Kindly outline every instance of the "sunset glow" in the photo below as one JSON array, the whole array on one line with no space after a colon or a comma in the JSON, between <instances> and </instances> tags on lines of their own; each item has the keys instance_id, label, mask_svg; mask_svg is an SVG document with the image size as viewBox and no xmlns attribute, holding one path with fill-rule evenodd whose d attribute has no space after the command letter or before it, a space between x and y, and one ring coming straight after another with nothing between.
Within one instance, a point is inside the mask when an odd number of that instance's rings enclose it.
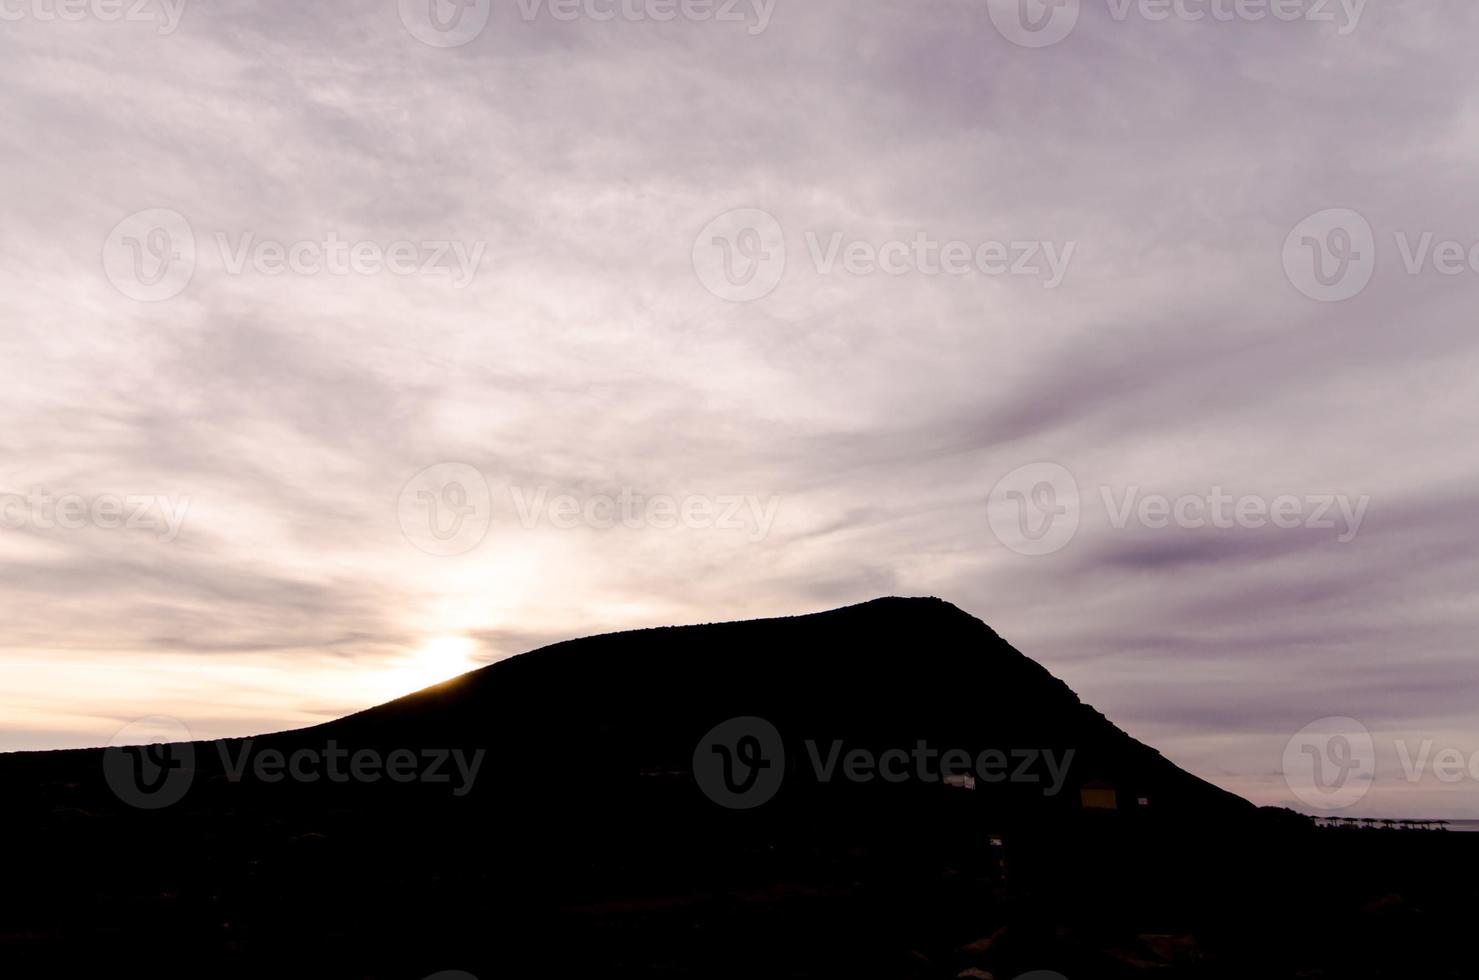
<instances>
[{"instance_id":1,"label":"sunset glow","mask_svg":"<svg viewBox=\"0 0 1479 980\"><path fill-rule=\"evenodd\" d=\"M474 642L465 637L448 636L436 638L409 654L401 661L380 672L374 682L378 684L382 682L397 695L408 693L445 681L481 666L473 660Z\"/></svg>"}]
</instances>

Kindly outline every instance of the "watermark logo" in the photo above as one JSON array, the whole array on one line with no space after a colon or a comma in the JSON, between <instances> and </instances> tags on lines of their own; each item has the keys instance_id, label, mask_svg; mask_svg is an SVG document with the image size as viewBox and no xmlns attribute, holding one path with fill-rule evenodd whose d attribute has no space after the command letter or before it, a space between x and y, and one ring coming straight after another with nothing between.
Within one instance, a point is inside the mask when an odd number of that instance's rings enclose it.
<instances>
[{"instance_id":1,"label":"watermark logo","mask_svg":"<svg viewBox=\"0 0 1479 980\"><path fill-rule=\"evenodd\" d=\"M783 230L774 216L760 209L748 208L729 211L712 220L700 232L694 242L692 252L693 267L701 283L717 297L733 302L748 302L768 296L780 283L786 269L786 246Z\"/></svg>"},{"instance_id":2,"label":"watermark logo","mask_svg":"<svg viewBox=\"0 0 1479 980\"><path fill-rule=\"evenodd\" d=\"M729 809L745 810L760 806L772 799L779 790L785 775L784 747L779 731L769 722L760 718L747 716L732 719L713 728L701 739L693 754L693 772L699 788L714 802Z\"/></svg>"},{"instance_id":3,"label":"watermark logo","mask_svg":"<svg viewBox=\"0 0 1479 980\"><path fill-rule=\"evenodd\" d=\"M1046 556L1060 551L1070 543L1077 532L1081 516L1081 503L1078 483L1071 472L1059 463L1037 462L1018 467L997 481L988 497L987 514L992 532L1003 545L1016 553L1028 556Z\"/></svg>"},{"instance_id":4,"label":"watermark logo","mask_svg":"<svg viewBox=\"0 0 1479 980\"><path fill-rule=\"evenodd\" d=\"M387 242L348 239L331 230L321 238L288 241L259 237L252 231L232 235L218 230L207 243L215 248L214 257L227 275L298 276L397 276L447 279L453 288L464 289L474 280L486 250L486 241L398 240ZM103 267L109 281L126 296L139 301L160 302L180 295L190 284L197 269L200 249L188 220L175 210L157 208L133 213L118 223L104 242Z\"/></svg>"},{"instance_id":5,"label":"watermark logo","mask_svg":"<svg viewBox=\"0 0 1479 980\"><path fill-rule=\"evenodd\" d=\"M254 739L216 741L214 745L225 780L233 786L249 779L262 784L291 783L310 784L319 782L373 784L381 782L448 786L455 799L470 794L486 756L486 750L396 748L387 752L372 748L348 749L331 738L322 746L301 746L293 750L257 746ZM155 715L135 721L118 732L103 755L105 781L120 800L138 809L156 810L175 805L185 797L195 778L196 748L185 725L173 719Z\"/></svg>"},{"instance_id":6,"label":"watermark logo","mask_svg":"<svg viewBox=\"0 0 1479 980\"><path fill-rule=\"evenodd\" d=\"M191 734L182 721L164 716L150 716L133 721L115 734L103 752L103 765L105 781L115 795L127 805L144 810L162 809L178 803L187 793L194 779L195 752Z\"/></svg>"},{"instance_id":7,"label":"watermark logo","mask_svg":"<svg viewBox=\"0 0 1479 980\"><path fill-rule=\"evenodd\" d=\"M1336 302L1352 298L1368 287L1378 262L1395 253L1400 260L1402 272L1411 277L1434 275L1450 278L1467 275L1479 276L1479 240L1441 237L1433 230L1393 230L1389 246L1384 235L1377 237L1363 215L1349 209L1332 209L1314 214L1298 224L1285 241L1284 266L1289 279L1305 295L1321 302Z\"/></svg>"},{"instance_id":8,"label":"watermark logo","mask_svg":"<svg viewBox=\"0 0 1479 980\"><path fill-rule=\"evenodd\" d=\"M818 785L841 781L863 785L877 780L891 785L913 782L971 788L1004 783L1039 786L1046 797L1058 796L1066 784L1076 749L987 749L975 752L960 748L940 749L919 738L911 748L894 747L880 751L868 746L850 746L838 738L824 744L815 739L805 740L805 754ZM730 809L750 809L770 801L779 789L785 774L784 748L779 732L768 720L748 716L729 720L713 728L699 742L693 755L693 772L700 789L715 802Z\"/></svg>"},{"instance_id":9,"label":"watermark logo","mask_svg":"<svg viewBox=\"0 0 1479 980\"><path fill-rule=\"evenodd\" d=\"M1015 469L995 483L988 500L987 517L995 538L1012 551L1033 557L1058 553L1072 541L1090 515L1110 530L1121 531L1134 527L1155 531L1171 528L1257 531L1262 529L1334 531L1336 543L1347 544L1355 539L1366 520L1372 497L1331 493L1233 495L1217 484L1207 491L1172 494L1149 492L1136 484L1119 488L1100 484L1098 496L1101 510L1086 508L1093 497L1081 497L1078 481L1070 470L1058 463L1036 462Z\"/></svg>"},{"instance_id":10,"label":"watermark logo","mask_svg":"<svg viewBox=\"0 0 1479 980\"><path fill-rule=\"evenodd\" d=\"M428 554L443 557L462 555L476 548L483 542L490 528L492 515L491 494L487 481L475 467L464 463L448 462L427 467L407 481L399 496L397 511L401 530L411 544Z\"/></svg>"},{"instance_id":11,"label":"watermark logo","mask_svg":"<svg viewBox=\"0 0 1479 980\"><path fill-rule=\"evenodd\" d=\"M1080 0L988 0L988 13L995 28L1009 42L1025 48L1042 48L1056 44L1067 38L1077 25L1081 10Z\"/></svg>"},{"instance_id":12,"label":"watermark logo","mask_svg":"<svg viewBox=\"0 0 1479 980\"><path fill-rule=\"evenodd\" d=\"M1373 277L1376 260L1376 243L1371 224L1355 210L1338 208L1320 211L1302 220L1287 236L1283 250L1283 266L1289 281L1307 297L1322 302L1339 302L1353 298L1365 289Z\"/></svg>"},{"instance_id":13,"label":"watermark logo","mask_svg":"<svg viewBox=\"0 0 1479 980\"><path fill-rule=\"evenodd\" d=\"M988 10L991 21L1001 35L1012 43L1025 48L1042 48L1056 44L1067 38L1075 29L1080 13L1080 0L988 0Z\"/></svg>"},{"instance_id":14,"label":"watermark logo","mask_svg":"<svg viewBox=\"0 0 1479 980\"><path fill-rule=\"evenodd\" d=\"M398 0L400 18L407 31L416 39L432 47L451 48L465 45L485 31L491 15L492 0Z\"/></svg>"},{"instance_id":15,"label":"watermark logo","mask_svg":"<svg viewBox=\"0 0 1479 980\"><path fill-rule=\"evenodd\" d=\"M1375 776L1376 753L1373 738L1364 725L1350 717L1328 717L1309 724L1288 741L1283 754L1282 769L1287 786L1297 799L1315 810L1332 811L1352 807L1365 797Z\"/></svg>"},{"instance_id":16,"label":"watermark logo","mask_svg":"<svg viewBox=\"0 0 1479 980\"><path fill-rule=\"evenodd\" d=\"M1290 23L1335 24L1338 36L1345 37L1356 31L1368 0L1104 0L1110 21L1122 24L1134 18L1149 24L1172 22L1259 23L1268 20ZM990 18L998 33L1012 43L1025 48L1044 48L1065 40L1076 28L1081 12L1081 0L987 0Z\"/></svg>"},{"instance_id":17,"label":"watermark logo","mask_svg":"<svg viewBox=\"0 0 1479 980\"><path fill-rule=\"evenodd\" d=\"M881 275L897 277L906 275L964 277L968 276L1030 278L1038 280L1044 289L1055 289L1063 283L1078 245L1076 241L1059 242L1037 239L943 240L921 230L911 237L873 241L835 230L825 233L808 228L801 233L812 272L821 278L840 274L858 277ZM714 295L733 302L749 302L771 294L787 272L786 233L774 215L757 209L739 209L720 216L705 226L693 244L693 265L700 282Z\"/></svg>"},{"instance_id":18,"label":"watermark logo","mask_svg":"<svg viewBox=\"0 0 1479 980\"><path fill-rule=\"evenodd\" d=\"M104 244L102 258L105 274L114 287L129 298L143 302L160 302L177 296L188 286L194 274L196 262L196 241L188 221L178 211L162 208L152 208L130 214L113 227Z\"/></svg>"}]
</instances>

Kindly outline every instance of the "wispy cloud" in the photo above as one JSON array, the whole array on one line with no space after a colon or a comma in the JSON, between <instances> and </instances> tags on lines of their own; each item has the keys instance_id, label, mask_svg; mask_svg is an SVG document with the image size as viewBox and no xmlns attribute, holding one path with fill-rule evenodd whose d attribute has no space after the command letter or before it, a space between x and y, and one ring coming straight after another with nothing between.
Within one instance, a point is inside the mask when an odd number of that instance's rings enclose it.
<instances>
[{"instance_id":1,"label":"wispy cloud","mask_svg":"<svg viewBox=\"0 0 1479 980\"><path fill-rule=\"evenodd\" d=\"M440 636L470 636L484 662L558 638L624 627L796 612L892 592L941 594L985 619L1122 725L1212 778L1271 803L1288 790L1266 780L1290 735L1324 714L1479 743L1479 727L1458 720L1471 682L1473 395L1479 348L1469 316L1478 273L1406 268L1396 235L1479 242L1468 186L1479 151L1479 108L1468 84L1479 13L1464 6L1370 1L1356 24L1151 21L1085 0L1072 34L1041 49L1011 43L980 3L782 2L761 22L562 19L504 3L467 43L442 48L417 40L392 1L313 6L240 0L185 7L177 23L21 18L0 23L3 364L0 493L151 495L189 504L174 540L126 528L15 526L0 534L6 718L0 748L101 743L128 711L168 713L221 735L298 724L368 704L383 691L343 685L341 667L371 674ZM1114 526L1099 499L1135 487L1149 494L1369 495L1369 512L1350 542L1313 529ZM1026 276L820 270L807 242L1072 243L1061 285ZM585 501L611 495L780 498L763 539L710 522L522 527L511 492L544 489ZM1065 466L1083 494L1079 532L1059 552L1031 558L1002 545L988 518L988 496L1005 473L1040 460ZM1353 208L1372 226L1375 274L1356 298L1323 304L1302 293L1280 262L1286 238L1309 214ZM786 259L771 293L737 304L708 292L694 266L698 231L738 207L763 209L782 229ZM482 544L453 557L427 553L403 533L406 481L439 462L470 466L489 490ZM270 251L237 267L243 236L283 247L458 243L481 255L468 282L425 271L275 271ZM176 212L189 226L194 267L156 303L129 298L108 277L156 244L119 223L150 208ZM1402 786L1401 809L1419 815L1479 815L1446 787Z\"/></svg>"}]
</instances>

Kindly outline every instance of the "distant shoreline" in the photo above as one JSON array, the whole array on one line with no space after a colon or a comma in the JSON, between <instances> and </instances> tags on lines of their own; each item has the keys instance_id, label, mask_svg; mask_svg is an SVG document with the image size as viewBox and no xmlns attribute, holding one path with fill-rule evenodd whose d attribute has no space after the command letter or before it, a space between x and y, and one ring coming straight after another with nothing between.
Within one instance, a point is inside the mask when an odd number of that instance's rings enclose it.
<instances>
[{"instance_id":1,"label":"distant shoreline","mask_svg":"<svg viewBox=\"0 0 1479 980\"><path fill-rule=\"evenodd\" d=\"M1332 825L1326 822L1335 818L1319 816L1312 816L1321 826L1334 829L1373 830L1385 830L1389 829L1412 832L1421 832L1422 828L1401 825L1403 819L1397 818L1399 826L1389 828L1380 823L1384 818L1372 818L1378 822L1352 827ZM1479 833L1479 819L1456 819L1417 821L1420 825L1424 823L1440 825L1441 829L1449 832L1468 833ZM1362 820L1368 818L1356 818Z\"/></svg>"}]
</instances>

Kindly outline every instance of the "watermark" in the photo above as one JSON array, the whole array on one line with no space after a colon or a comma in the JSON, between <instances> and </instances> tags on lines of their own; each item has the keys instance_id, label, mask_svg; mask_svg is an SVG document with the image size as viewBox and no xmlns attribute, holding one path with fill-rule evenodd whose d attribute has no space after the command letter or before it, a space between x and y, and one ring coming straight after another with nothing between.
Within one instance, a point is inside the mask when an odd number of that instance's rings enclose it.
<instances>
[{"instance_id":1,"label":"watermark","mask_svg":"<svg viewBox=\"0 0 1479 980\"><path fill-rule=\"evenodd\" d=\"M1137 528L1155 531L1169 529L1259 530L1263 529L1332 531L1335 542L1346 545L1355 539L1366 519L1371 497L1331 493L1235 494L1215 484L1205 492L1165 494L1134 485L1116 487L1106 484L1098 487L1098 501L1102 505L1104 526L1115 531ZM1063 550L1074 540L1084 522L1086 510L1078 481L1068 468L1056 462L1035 462L1016 468L996 481L987 499L987 518L994 537L1011 551L1028 556L1047 556Z\"/></svg>"},{"instance_id":2,"label":"watermark","mask_svg":"<svg viewBox=\"0 0 1479 980\"><path fill-rule=\"evenodd\" d=\"M713 219L699 232L692 249L693 267L700 282L717 297L734 302L746 302L762 298L774 291L784 275L787 255L784 233L778 221L766 211L753 208L731 210Z\"/></svg>"},{"instance_id":3,"label":"watermark","mask_svg":"<svg viewBox=\"0 0 1479 980\"><path fill-rule=\"evenodd\" d=\"M402 487L397 504L398 519L403 534L412 545L429 554L440 557L450 557L465 554L480 546L487 535L492 522L492 495L487 481L478 469L466 463L448 462L427 467L416 474Z\"/></svg>"},{"instance_id":4,"label":"watermark","mask_svg":"<svg viewBox=\"0 0 1479 980\"><path fill-rule=\"evenodd\" d=\"M867 276L881 273L892 276L912 275L957 277L978 274L990 277L1011 276L1038 279L1044 289L1055 289L1062 284L1077 246L1075 241L1057 242L1036 240L990 240L977 243L958 240L940 241L921 231L911 240L895 239L879 243L846 238L843 232L833 231L824 245L817 233L809 230L804 234L808 253L817 275L830 276L838 269L851 276Z\"/></svg>"},{"instance_id":5,"label":"watermark","mask_svg":"<svg viewBox=\"0 0 1479 980\"><path fill-rule=\"evenodd\" d=\"M1479 747L1439 746L1436 739L1377 739L1361 721L1347 717L1327 717L1310 724L1290 739L1284 751L1282 770L1286 783L1297 799L1313 809L1328 812L1346 809L1363 800L1377 779L1378 748L1394 757L1402 780L1415 785L1427 779L1448 785L1466 782L1479 783Z\"/></svg>"},{"instance_id":6,"label":"watermark","mask_svg":"<svg viewBox=\"0 0 1479 980\"><path fill-rule=\"evenodd\" d=\"M1259 23L1269 21L1334 25L1338 36L1345 37L1357 30L1368 0L1103 0L1109 17L1116 24L1133 20L1153 24L1169 22ZM1085 0L987 0L990 20L998 32L1011 43L1026 48L1044 48L1061 42L1071 35L1079 22Z\"/></svg>"},{"instance_id":7,"label":"watermark","mask_svg":"<svg viewBox=\"0 0 1479 980\"><path fill-rule=\"evenodd\" d=\"M522 530L538 529L611 531L615 529L668 531L687 530L744 532L747 542L756 543L768 536L780 511L781 499L776 495L740 494L689 494L645 493L628 486L614 492L556 492L552 488L507 486L507 512ZM401 530L409 542L426 553L444 557L466 554L482 544L492 526L495 498L488 479L477 468L465 463L449 462L429 466L408 480L399 493L397 514Z\"/></svg>"},{"instance_id":8,"label":"watermark","mask_svg":"<svg viewBox=\"0 0 1479 980\"><path fill-rule=\"evenodd\" d=\"M516 0L521 18L528 23L544 18L567 23L582 19L600 22L614 21L667 23L680 20L699 23L708 22L744 25L749 36L756 36L764 32L770 25L778 0Z\"/></svg>"},{"instance_id":9,"label":"watermark","mask_svg":"<svg viewBox=\"0 0 1479 980\"><path fill-rule=\"evenodd\" d=\"M487 752L482 747L470 753L462 749L421 749L399 748L384 752L374 748L347 749L330 738L323 747L303 747L288 751L275 748L255 749L253 739L245 739L233 755L228 741L216 742L227 780L232 783L241 783L249 774L258 782L271 784L284 782L305 783L319 782L373 784L383 781L400 784L447 785L456 799L464 797L471 791Z\"/></svg>"},{"instance_id":10,"label":"watermark","mask_svg":"<svg viewBox=\"0 0 1479 980\"><path fill-rule=\"evenodd\" d=\"M1302 802L1315 809L1330 811L1352 807L1367 795L1375 775L1375 745L1369 730L1353 718L1336 716L1320 719L1306 726L1289 740L1283 752L1282 771L1288 788Z\"/></svg>"},{"instance_id":11,"label":"watermark","mask_svg":"<svg viewBox=\"0 0 1479 980\"><path fill-rule=\"evenodd\" d=\"M693 772L698 786L713 802L730 809L752 809L770 801L780 789L785 775L785 757L783 741L774 725L762 718L748 716L735 718L715 726L699 741L692 758Z\"/></svg>"},{"instance_id":12,"label":"watermark","mask_svg":"<svg viewBox=\"0 0 1479 980\"><path fill-rule=\"evenodd\" d=\"M835 739L824 744L810 738L804 742L805 757L818 784L840 781L861 784L877 781L890 784L915 782L974 786L1007 783L1040 786L1045 797L1056 797L1065 786L1076 749L988 749L973 752L962 748L938 749L921 739L909 748L890 748L881 752ZM782 737L774 725L762 718L747 716L732 719L714 727L698 743L693 754L693 773L700 790L713 801L729 809L751 809L774 799L785 777L786 759Z\"/></svg>"},{"instance_id":13,"label":"watermark","mask_svg":"<svg viewBox=\"0 0 1479 980\"><path fill-rule=\"evenodd\" d=\"M1078 243L1016 238L973 241L941 239L921 230L911 238L875 240L851 236L840 230L803 229L801 236L811 273L820 277L845 276L1013 277L1037 280L1044 289L1056 289L1064 282ZM692 265L701 284L717 297L734 302L749 302L771 294L788 271L788 250L785 231L775 216L761 209L745 208L723 213L702 228L692 246Z\"/></svg>"},{"instance_id":14,"label":"watermark","mask_svg":"<svg viewBox=\"0 0 1479 980\"><path fill-rule=\"evenodd\" d=\"M1240 22L1258 23L1270 20L1287 23L1300 22L1335 25L1337 34L1344 38L1358 28L1368 0L1104 0L1113 20L1122 23L1134 18L1153 23L1172 21L1192 22L1211 21L1222 23Z\"/></svg>"},{"instance_id":15,"label":"watermark","mask_svg":"<svg viewBox=\"0 0 1479 980\"><path fill-rule=\"evenodd\" d=\"M894 784L910 782L939 783L970 778L976 785L1009 783L1041 786L1044 797L1055 797L1063 790L1076 750L1069 748L1060 753L1052 749L1005 749L989 748L975 753L961 748L938 750L919 739L911 749L893 748L876 754L872 749L857 747L848 749L842 740L833 740L823 752L815 741L807 740L806 748L819 782L830 782L839 776L847 782L868 783L877 780Z\"/></svg>"},{"instance_id":16,"label":"watermark","mask_svg":"<svg viewBox=\"0 0 1479 980\"><path fill-rule=\"evenodd\" d=\"M153 208L130 214L115 225L104 242L102 260L105 274L114 287L129 298L143 302L158 302L172 298L183 292L193 277L196 265L196 246L194 234L186 218L177 211L163 208Z\"/></svg>"},{"instance_id":17,"label":"watermark","mask_svg":"<svg viewBox=\"0 0 1479 980\"><path fill-rule=\"evenodd\" d=\"M131 494L127 495L103 494L89 497L79 494L54 494L43 487L33 487L26 493L0 493L0 530L30 529L75 531L91 527L106 530L137 530L154 532L162 543L173 543L183 529L191 503L191 496L176 497L161 495Z\"/></svg>"},{"instance_id":18,"label":"watermark","mask_svg":"<svg viewBox=\"0 0 1479 980\"><path fill-rule=\"evenodd\" d=\"M1338 542L1344 544L1354 540L1363 523L1370 504L1369 494L1359 497L1337 494L1232 495L1215 485L1207 494L1181 494L1174 497L1155 493L1146 494L1138 486L1125 487L1116 498L1115 491L1105 485L1099 489L1112 527L1121 530L1134 524L1150 529L1162 529L1173 526L1186 529L1215 528L1225 530L1237 528L1255 530L1264 528L1334 530Z\"/></svg>"},{"instance_id":19,"label":"watermark","mask_svg":"<svg viewBox=\"0 0 1479 980\"><path fill-rule=\"evenodd\" d=\"M1413 784L1419 783L1430 774L1440 783L1451 784L1467 781L1479 782L1479 749L1467 750L1451 747L1436 748L1436 742L1432 738L1421 740L1395 740L1394 745L1404 779Z\"/></svg>"},{"instance_id":20,"label":"watermark","mask_svg":"<svg viewBox=\"0 0 1479 980\"><path fill-rule=\"evenodd\" d=\"M1043 48L1059 43L1068 37L1077 25L1081 12L1081 0L987 0L989 18L998 32L1011 43L1027 48Z\"/></svg>"},{"instance_id":21,"label":"watermark","mask_svg":"<svg viewBox=\"0 0 1479 980\"><path fill-rule=\"evenodd\" d=\"M1018 467L998 480L987 498L987 516L989 525L996 538L1012 551L1029 556L1046 556L1062 550L1072 541L1079 528L1082 510L1078 484L1072 473L1063 465L1051 462L1035 462Z\"/></svg>"},{"instance_id":22,"label":"watermark","mask_svg":"<svg viewBox=\"0 0 1479 980\"><path fill-rule=\"evenodd\" d=\"M1339 302L1353 298L1367 289L1383 256L1391 263L1393 257L1403 273L1410 277L1430 275L1452 278L1466 276L1479 277L1479 236L1468 239L1441 237L1434 230L1395 229L1390 236L1390 246L1385 236L1378 236L1365 216L1351 209L1337 208L1320 211L1300 221L1286 238L1282 261L1287 278L1303 295L1321 302Z\"/></svg>"},{"instance_id":23,"label":"watermark","mask_svg":"<svg viewBox=\"0 0 1479 980\"><path fill-rule=\"evenodd\" d=\"M688 22L741 25L751 37L764 33L770 25L778 0L514 0L518 16L525 23L544 21L571 23L578 21L644 23ZM432 47L453 48L468 44L487 29L492 15L492 0L397 0L401 21L411 36Z\"/></svg>"},{"instance_id":24,"label":"watermark","mask_svg":"<svg viewBox=\"0 0 1479 980\"><path fill-rule=\"evenodd\" d=\"M663 531L680 529L744 531L749 542L759 542L769 534L780 507L780 498L774 495L763 497L752 494L687 495L680 497L668 494L640 494L629 486L614 494L551 494L549 488L511 487L509 491L520 525L527 530L544 525L563 530L579 529L610 530L620 527L632 530L644 528Z\"/></svg>"},{"instance_id":25,"label":"watermark","mask_svg":"<svg viewBox=\"0 0 1479 980\"><path fill-rule=\"evenodd\" d=\"M219 265L227 275L296 276L392 276L448 279L453 288L464 289L474 280L486 249L486 243L445 240L400 240L385 242L345 238L331 230L319 239L282 240L258 237L256 233L216 231L209 241ZM103 268L110 282L127 297L144 302L160 302L182 294L193 279L199 259L199 246L187 218L171 209L150 209L129 215L113 228L103 246Z\"/></svg>"},{"instance_id":26,"label":"watermark","mask_svg":"<svg viewBox=\"0 0 1479 980\"><path fill-rule=\"evenodd\" d=\"M1372 227L1360 213L1347 209L1325 209L1304 219L1291 230L1285 240L1282 257L1285 273L1290 282L1307 297L1323 302L1341 302L1362 293L1372 279L1376 263L1376 243Z\"/></svg>"},{"instance_id":27,"label":"watermark","mask_svg":"<svg viewBox=\"0 0 1479 980\"><path fill-rule=\"evenodd\" d=\"M104 750L102 759L105 781L113 793L126 805L145 810L163 809L179 802L186 795L194 778L195 747L189 729L179 720L163 716L149 716L130 723L116 733Z\"/></svg>"},{"instance_id":28,"label":"watermark","mask_svg":"<svg viewBox=\"0 0 1479 980\"><path fill-rule=\"evenodd\" d=\"M467 242L448 240L397 240L382 244L376 241L344 239L331 230L322 240L284 241L258 238L251 231L234 236L219 231L213 237L227 275L240 275L251 272L266 276L296 275L375 276L386 274L403 277L448 278L454 288L465 288L473 281L486 250L486 241Z\"/></svg>"},{"instance_id":29,"label":"watermark","mask_svg":"<svg viewBox=\"0 0 1479 980\"><path fill-rule=\"evenodd\" d=\"M322 747L308 746L293 749L257 748L252 739L213 742L227 782L236 785L250 779L264 784L293 783L375 784L383 781L396 784L445 785L456 799L470 794L486 755L486 750L396 748L388 751L370 748L349 749L330 738ZM128 806L154 811L183 801L196 777L196 747L183 723L158 716L138 720L121 730L103 753L104 778L115 795ZM161 734L172 737L169 742L141 741Z\"/></svg>"},{"instance_id":30,"label":"watermark","mask_svg":"<svg viewBox=\"0 0 1479 980\"><path fill-rule=\"evenodd\" d=\"M403 25L414 38L430 46L440 48L452 48L465 45L480 35L488 25L492 8L492 0L398 0L398 12Z\"/></svg>"},{"instance_id":31,"label":"watermark","mask_svg":"<svg viewBox=\"0 0 1479 980\"><path fill-rule=\"evenodd\" d=\"M77 22L92 20L108 23L124 22L154 24L160 36L169 36L177 30L189 0L0 0L0 22L16 22L27 20L42 22Z\"/></svg>"}]
</instances>

